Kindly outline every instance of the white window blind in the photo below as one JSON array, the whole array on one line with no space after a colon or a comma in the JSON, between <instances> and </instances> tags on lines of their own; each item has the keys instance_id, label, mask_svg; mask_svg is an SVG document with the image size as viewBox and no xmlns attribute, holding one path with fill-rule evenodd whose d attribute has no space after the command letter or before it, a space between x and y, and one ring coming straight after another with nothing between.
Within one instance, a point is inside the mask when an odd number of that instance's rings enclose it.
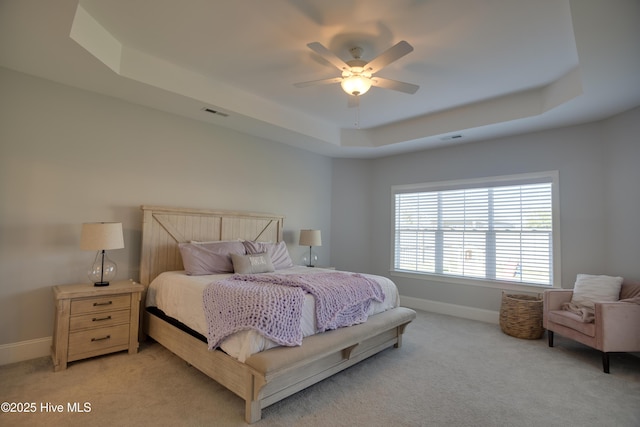
<instances>
[{"instance_id":1,"label":"white window blind","mask_svg":"<svg viewBox=\"0 0 640 427\"><path fill-rule=\"evenodd\" d=\"M535 177L537 179L523 178L524 183L503 183L501 179L489 185L479 181L457 182L455 186L443 185L444 189L431 189L434 185L394 187L394 236L393 269L397 271L413 272L530 284L544 286L553 286L553 177Z\"/></svg>"}]
</instances>

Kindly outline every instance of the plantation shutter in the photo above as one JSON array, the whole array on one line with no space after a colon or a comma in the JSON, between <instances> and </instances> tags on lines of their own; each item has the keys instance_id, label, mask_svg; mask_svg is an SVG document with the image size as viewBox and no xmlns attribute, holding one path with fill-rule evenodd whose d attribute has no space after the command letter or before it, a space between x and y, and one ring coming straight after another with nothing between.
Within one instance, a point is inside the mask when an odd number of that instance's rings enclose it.
<instances>
[{"instance_id":1,"label":"plantation shutter","mask_svg":"<svg viewBox=\"0 0 640 427\"><path fill-rule=\"evenodd\" d=\"M550 286L553 280L552 182L535 182L524 184L512 185L478 186L431 191L410 190L398 191L394 193L394 270L526 283Z\"/></svg>"}]
</instances>

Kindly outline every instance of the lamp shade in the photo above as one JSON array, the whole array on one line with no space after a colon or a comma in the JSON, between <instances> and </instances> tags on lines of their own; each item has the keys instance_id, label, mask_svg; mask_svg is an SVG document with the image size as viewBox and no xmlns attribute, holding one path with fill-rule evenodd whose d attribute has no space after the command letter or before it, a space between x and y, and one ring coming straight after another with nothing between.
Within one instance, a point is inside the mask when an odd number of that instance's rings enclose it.
<instances>
[{"instance_id":1,"label":"lamp shade","mask_svg":"<svg viewBox=\"0 0 640 427\"><path fill-rule=\"evenodd\" d=\"M107 250L124 248L123 234L122 227L122 223L104 222L98 223L85 223L82 225L80 246L82 250Z\"/></svg>"},{"instance_id":2,"label":"lamp shade","mask_svg":"<svg viewBox=\"0 0 640 427\"><path fill-rule=\"evenodd\" d=\"M309 229L307 230L301 230L300 233L299 245L304 246L322 246L321 237L321 230L313 230Z\"/></svg>"}]
</instances>

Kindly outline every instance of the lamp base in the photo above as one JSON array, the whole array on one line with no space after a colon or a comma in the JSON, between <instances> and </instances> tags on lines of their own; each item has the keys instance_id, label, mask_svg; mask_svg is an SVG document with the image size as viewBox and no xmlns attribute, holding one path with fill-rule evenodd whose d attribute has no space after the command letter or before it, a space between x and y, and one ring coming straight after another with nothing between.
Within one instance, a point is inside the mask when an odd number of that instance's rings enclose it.
<instances>
[{"instance_id":1,"label":"lamp base","mask_svg":"<svg viewBox=\"0 0 640 427\"><path fill-rule=\"evenodd\" d=\"M89 271L88 277L93 282L95 287L100 287L109 286L109 280L115 279L117 271L116 263L109 259L104 250L102 250L97 252L94 263Z\"/></svg>"},{"instance_id":2,"label":"lamp base","mask_svg":"<svg viewBox=\"0 0 640 427\"><path fill-rule=\"evenodd\" d=\"M317 255L314 250L313 252L310 247L310 250L308 254L303 255L302 259L301 260L303 265L304 265L308 267L314 267L318 262L318 255Z\"/></svg>"}]
</instances>

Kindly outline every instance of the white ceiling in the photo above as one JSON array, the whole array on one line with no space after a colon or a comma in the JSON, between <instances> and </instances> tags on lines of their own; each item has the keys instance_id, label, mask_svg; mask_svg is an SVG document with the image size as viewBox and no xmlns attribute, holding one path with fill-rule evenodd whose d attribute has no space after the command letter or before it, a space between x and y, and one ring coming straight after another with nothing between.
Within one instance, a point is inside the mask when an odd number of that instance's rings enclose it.
<instances>
[{"instance_id":1,"label":"white ceiling","mask_svg":"<svg viewBox=\"0 0 640 427\"><path fill-rule=\"evenodd\" d=\"M225 126L331 156L369 158L451 144L464 143L602 119L640 105L640 1L631 0L241 0L0 0L0 66L196 119ZM421 86L415 95L376 88L361 96L359 108L347 108L347 97L338 84L298 88L293 83L339 76L339 71L305 46L317 40L345 61L350 59L349 47L363 47L363 60L370 60L403 39L410 43L415 50L381 70L377 75ZM203 112L204 107L223 112L227 117Z\"/></svg>"}]
</instances>

